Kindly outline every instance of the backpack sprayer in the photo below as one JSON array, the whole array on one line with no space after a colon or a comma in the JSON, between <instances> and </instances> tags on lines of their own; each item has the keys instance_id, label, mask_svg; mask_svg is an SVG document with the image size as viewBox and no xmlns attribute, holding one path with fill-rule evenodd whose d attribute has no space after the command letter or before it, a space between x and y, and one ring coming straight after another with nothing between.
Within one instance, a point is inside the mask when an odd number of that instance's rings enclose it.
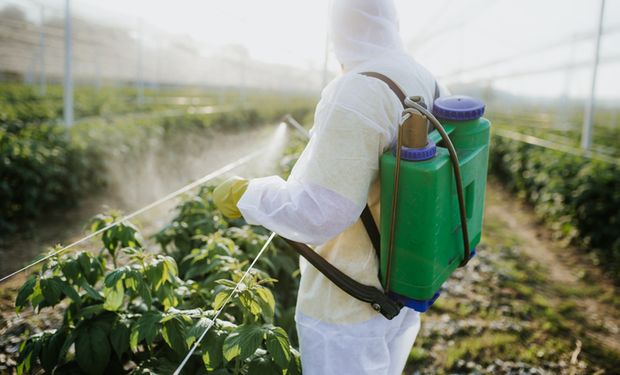
<instances>
[{"instance_id":1,"label":"backpack sprayer","mask_svg":"<svg viewBox=\"0 0 620 375\"><path fill-rule=\"evenodd\" d=\"M288 240L295 250L340 288L358 300L370 303L373 308L390 320L405 306L424 313L439 296L441 287L456 268L464 266L475 254L475 247L480 241L481 235L489 149L490 122L482 117L485 107L483 101L465 96L452 96L435 99L433 113L429 112L422 98L418 96L407 97L397 84L379 73L361 73L384 81L400 99L404 108L399 126L396 145L381 156L380 163L381 202L379 227L378 228L367 205L360 216L380 260L380 276L384 291L359 283L343 273L306 245Z\"/></svg>"}]
</instances>

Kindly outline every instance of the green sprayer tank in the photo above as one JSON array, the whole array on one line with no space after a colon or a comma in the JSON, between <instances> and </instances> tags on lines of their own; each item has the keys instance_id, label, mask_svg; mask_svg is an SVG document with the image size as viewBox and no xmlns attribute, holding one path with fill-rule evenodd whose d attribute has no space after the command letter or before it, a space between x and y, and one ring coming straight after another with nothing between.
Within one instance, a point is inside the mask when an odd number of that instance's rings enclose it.
<instances>
[{"instance_id":1,"label":"green sprayer tank","mask_svg":"<svg viewBox=\"0 0 620 375\"><path fill-rule=\"evenodd\" d=\"M402 301L405 305L418 311L426 311L438 296L442 285L464 259L464 243L455 184L454 170L447 150L438 131L434 130L428 134L426 146L416 149L402 149L395 225L391 256L390 295ZM452 96L437 99L433 106L433 113L443 126L457 152L460 167L470 248L472 257L481 238L489 149L490 122L482 117L485 105L480 100L464 96ZM380 230L382 234L391 233L391 214L396 156L394 148L382 155L380 167L381 183L381 203ZM385 287L389 240L389 236L381 235L381 272L382 282Z\"/></svg>"}]
</instances>

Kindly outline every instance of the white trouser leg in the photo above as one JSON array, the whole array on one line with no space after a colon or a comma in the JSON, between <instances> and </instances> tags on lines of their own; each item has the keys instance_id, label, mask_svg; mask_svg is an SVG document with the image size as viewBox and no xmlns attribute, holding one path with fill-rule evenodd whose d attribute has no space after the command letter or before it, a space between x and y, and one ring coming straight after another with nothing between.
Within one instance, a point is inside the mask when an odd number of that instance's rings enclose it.
<instances>
[{"instance_id":1,"label":"white trouser leg","mask_svg":"<svg viewBox=\"0 0 620 375\"><path fill-rule=\"evenodd\" d=\"M398 375L402 374L403 369L406 363L416 338L420 329L420 314L413 310L404 307L400 314L406 314L401 325L401 328L390 341L388 346L390 353L390 369L388 373Z\"/></svg>"},{"instance_id":2,"label":"white trouser leg","mask_svg":"<svg viewBox=\"0 0 620 375\"><path fill-rule=\"evenodd\" d=\"M401 375L404 366L420 326L419 313L409 309L404 308L399 315L390 321L380 315L368 321L354 324L332 324L313 319L298 312L296 317L303 371L303 375L345 375L349 374L364 375Z\"/></svg>"}]
</instances>

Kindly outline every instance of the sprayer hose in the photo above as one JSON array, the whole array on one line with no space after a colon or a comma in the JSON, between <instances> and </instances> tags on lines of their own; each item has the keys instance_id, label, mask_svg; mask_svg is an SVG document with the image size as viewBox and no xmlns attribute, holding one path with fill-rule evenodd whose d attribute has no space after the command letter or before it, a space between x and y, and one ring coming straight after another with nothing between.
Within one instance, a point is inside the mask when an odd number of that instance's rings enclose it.
<instances>
[{"instance_id":1,"label":"sprayer hose","mask_svg":"<svg viewBox=\"0 0 620 375\"><path fill-rule=\"evenodd\" d=\"M460 166L457 153L447 133L439 121L426 108L410 99L406 97L405 102L406 107L404 111L404 116L398 130L396 149L396 160L395 167L394 188L392 198L392 207L390 232L388 253L386 269L386 282L385 289L386 293L390 291L393 250L397 209L402 142L402 124L407 117L417 112L421 113L429 119L439 133L449 153L450 159L453 166L459 209L460 219L463 237L464 251L463 259L458 267L464 267L468 262L471 256L468 231L465 205Z\"/></svg>"},{"instance_id":2,"label":"sprayer hose","mask_svg":"<svg viewBox=\"0 0 620 375\"><path fill-rule=\"evenodd\" d=\"M441 136L445 146L448 150L454 171L455 181L459 206L460 219L463 236L464 250L464 257L459 267L461 267L467 264L471 255L468 231L466 210L462 182L460 166L457 153L449 137L441 123L436 118L432 113L422 106L408 98L405 101L406 104L424 115L429 119Z\"/></svg>"}]
</instances>

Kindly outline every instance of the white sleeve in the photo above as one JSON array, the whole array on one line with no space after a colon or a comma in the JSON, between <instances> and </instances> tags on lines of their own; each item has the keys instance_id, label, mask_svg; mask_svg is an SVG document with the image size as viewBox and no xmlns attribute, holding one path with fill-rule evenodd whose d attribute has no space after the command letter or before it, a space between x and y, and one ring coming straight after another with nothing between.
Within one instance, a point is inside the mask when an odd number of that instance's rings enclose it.
<instances>
[{"instance_id":1,"label":"white sleeve","mask_svg":"<svg viewBox=\"0 0 620 375\"><path fill-rule=\"evenodd\" d=\"M275 176L252 180L238 204L239 209L248 223L261 225L291 240L316 245L321 244L335 236L357 221L367 201L371 184L378 176L379 158L393 138L401 107L396 97L385 84L373 78L352 74L327 87L317 108L312 137L299 159L287 181Z\"/></svg>"}]
</instances>

